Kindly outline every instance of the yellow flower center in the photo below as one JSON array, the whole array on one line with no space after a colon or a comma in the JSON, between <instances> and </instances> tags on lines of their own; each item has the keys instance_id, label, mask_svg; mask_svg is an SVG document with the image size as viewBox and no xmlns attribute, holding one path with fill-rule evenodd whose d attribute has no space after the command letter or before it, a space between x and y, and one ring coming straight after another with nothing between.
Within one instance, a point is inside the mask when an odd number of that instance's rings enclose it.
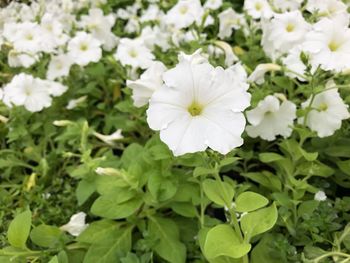
<instances>
[{"instance_id":1,"label":"yellow flower center","mask_svg":"<svg viewBox=\"0 0 350 263\"><path fill-rule=\"evenodd\" d=\"M295 31L294 30L295 26L292 24L288 24L286 27L286 31L289 32Z\"/></svg>"},{"instance_id":2,"label":"yellow flower center","mask_svg":"<svg viewBox=\"0 0 350 263\"><path fill-rule=\"evenodd\" d=\"M321 103L318 108L319 111L326 111L328 109L328 105L325 103Z\"/></svg>"},{"instance_id":3,"label":"yellow flower center","mask_svg":"<svg viewBox=\"0 0 350 263\"><path fill-rule=\"evenodd\" d=\"M188 112L192 115L190 116L197 116L201 114L203 109L203 107L201 105L194 101L188 108L188 110L187 108Z\"/></svg>"},{"instance_id":4,"label":"yellow flower center","mask_svg":"<svg viewBox=\"0 0 350 263\"><path fill-rule=\"evenodd\" d=\"M138 56L137 52L133 49L129 51L129 55L134 58L136 58Z\"/></svg>"},{"instance_id":5,"label":"yellow flower center","mask_svg":"<svg viewBox=\"0 0 350 263\"><path fill-rule=\"evenodd\" d=\"M331 41L328 45L329 49L333 52L337 51L339 49L340 45L340 44L335 41Z\"/></svg>"},{"instance_id":6,"label":"yellow flower center","mask_svg":"<svg viewBox=\"0 0 350 263\"><path fill-rule=\"evenodd\" d=\"M185 14L187 13L188 9L188 7L186 6L181 6L179 9L180 13L184 15Z\"/></svg>"},{"instance_id":7,"label":"yellow flower center","mask_svg":"<svg viewBox=\"0 0 350 263\"><path fill-rule=\"evenodd\" d=\"M87 51L88 49L88 45L86 43L82 43L80 46L80 50L83 51Z\"/></svg>"},{"instance_id":8,"label":"yellow flower center","mask_svg":"<svg viewBox=\"0 0 350 263\"><path fill-rule=\"evenodd\" d=\"M262 4L259 2L258 1L255 5L255 9L259 11L262 9Z\"/></svg>"}]
</instances>

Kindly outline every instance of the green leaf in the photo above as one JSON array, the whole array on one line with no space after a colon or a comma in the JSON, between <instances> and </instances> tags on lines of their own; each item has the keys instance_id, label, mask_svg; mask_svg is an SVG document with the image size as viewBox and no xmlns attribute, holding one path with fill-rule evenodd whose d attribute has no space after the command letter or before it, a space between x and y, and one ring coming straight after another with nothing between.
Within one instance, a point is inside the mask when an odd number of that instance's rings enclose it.
<instances>
[{"instance_id":1,"label":"green leaf","mask_svg":"<svg viewBox=\"0 0 350 263\"><path fill-rule=\"evenodd\" d=\"M347 160L343 161L337 161L336 163L342 172L343 172L347 175L350 175L350 160Z\"/></svg>"},{"instance_id":2,"label":"green leaf","mask_svg":"<svg viewBox=\"0 0 350 263\"><path fill-rule=\"evenodd\" d=\"M285 251L279 249L272 246L273 242L279 237L276 235L266 234L254 248L251 253L251 263L288 263L287 258L286 260L286 255L284 255Z\"/></svg>"},{"instance_id":3,"label":"green leaf","mask_svg":"<svg viewBox=\"0 0 350 263\"><path fill-rule=\"evenodd\" d=\"M127 252L131 251L132 241L132 227L128 227L124 229L120 229L116 231L110 231L104 236L97 240L97 242L91 245L84 258L84 263L110 263L112 262L117 263L121 262L120 259L126 256Z\"/></svg>"},{"instance_id":4,"label":"green leaf","mask_svg":"<svg viewBox=\"0 0 350 263\"><path fill-rule=\"evenodd\" d=\"M318 161L313 161L315 162L305 162L297 166L297 170L299 174L307 176L313 176L328 177L334 174L334 170L330 167Z\"/></svg>"},{"instance_id":5,"label":"green leaf","mask_svg":"<svg viewBox=\"0 0 350 263\"><path fill-rule=\"evenodd\" d=\"M213 169L211 169L203 167L196 167L193 172L193 176L195 177L204 176L202 175L207 175L215 173L215 170Z\"/></svg>"},{"instance_id":6,"label":"green leaf","mask_svg":"<svg viewBox=\"0 0 350 263\"><path fill-rule=\"evenodd\" d=\"M143 200L140 196L135 194L135 192L127 189L120 189L119 191L107 195L103 195L98 198L93 204L91 208L91 212L96 215L109 219L120 219L125 218L131 215L140 207L143 202Z\"/></svg>"},{"instance_id":7,"label":"green leaf","mask_svg":"<svg viewBox=\"0 0 350 263\"><path fill-rule=\"evenodd\" d=\"M268 199L261 195L256 193L247 191L241 194L237 197L235 201L236 207L236 211L241 212L248 212L256 210L265 206L269 203Z\"/></svg>"},{"instance_id":8,"label":"green leaf","mask_svg":"<svg viewBox=\"0 0 350 263\"><path fill-rule=\"evenodd\" d=\"M204 247L204 253L207 259L214 259L221 256L225 256L233 258L240 258L245 255L250 251L251 247L250 243L241 243L238 236L231 226L225 224L221 224L214 227L208 231L205 242Z\"/></svg>"},{"instance_id":9,"label":"green leaf","mask_svg":"<svg viewBox=\"0 0 350 263\"><path fill-rule=\"evenodd\" d=\"M31 211L28 210L17 215L12 221L9 226L9 228L7 233L7 237L9 242L13 247L20 248L26 248L26 242L28 238L31 226L31 215L32 217Z\"/></svg>"},{"instance_id":10,"label":"green leaf","mask_svg":"<svg viewBox=\"0 0 350 263\"><path fill-rule=\"evenodd\" d=\"M78 202L78 205L82 205L94 192L96 189L95 183L85 180L81 180L78 185L76 190L76 194Z\"/></svg>"},{"instance_id":11,"label":"green leaf","mask_svg":"<svg viewBox=\"0 0 350 263\"><path fill-rule=\"evenodd\" d=\"M259 153L259 158L261 162L265 163L269 163L282 160L285 158L279 154L275 153L261 153L260 155Z\"/></svg>"},{"instance_id":12,"label":"green leaf","mask_svg":"<svg viewBox=\"0 0 350 263\"><path fill-rule=\"evenodd\" d=\"M316 160L318 156L318 152L314 152L310 153L305 151L304 149L300 148L300 151L305 159L308 161L314 161Z\"/></svg>"},{"instance_id":13,"label":"green leaf","mask_svg":"<svg viewBox=\"0 0 350 263\"><path fill-rule=\"evenodd\" d=\"M31 232L30 237L33 242L37 245L43 247L55 247L60 244L60 239L63 234L61 230L59 228L52 226L42 224L34 228Z\"/></svg>"},{"instance_id":14,"label":"green leaf","mask_svg":"<svg viewBox=\"0 0 350 263\"><path fill-rule=\"evenodd\" d=\"M301 203L298 208L298 216L301 217L304 215L309 215L310 217L317 208L318 207L320 202L319 202L315 200L308 200Z\"/></svg>"},{"instance_id":15,"label":"green leaf","mask_svg":"<svg viewBox=\"0 0 350 263\"><path fill-rule=\"evenodd\" d=\"M276 222L278 217L278 214L277 209L275 204L274 202L271 206L252 212L249 213L241 218L241 227L244 234L249 239L257 235L265 232L272 228Z\"/></svg>"},{"instance_id":16,"label":"green leaf","mask_svg":"<svg viewBox=\"0 0 350 263\"><path fill-rule=\"evenodd\" d=\"M174 212L185 217L196 217L197 213L197 211L195 207L192 203L180 202L175 202L170 205L170 206Z\"/></svg>"},{"instance_id":17,"label":"green leaf","mask_svg":"<svg viewBox=\"0 0 350 263\"><path fill-rule=\"evenodd\" d=\"M176 193L177 189L177 185L174 180L173 178L169 178L162 175L160 172L156 171L152 171L149 176L148 184L147 185L150 192L153 197L154 198L159 201L165 201L173 197Z\"/></svg>"},{"instance_id":18,"label":"green leaf","mask_svg":"<svg viewBox=\"0 0 350 263\"><path fill-rule=\"evenodd\" d=\"M88 243L92 244L93 243L99 239L104 236L109 232L111 232L115 231L119 228L119 224L111 220L99 220L101 221L96 221L90 224L89 225L76 239L80 242Z\"/></svg>"},{"instance_id":19,"label":"green leaf","mask_svg":"<svg viewBox=\"0 0 350 263\"><path fill-rule=\"evenodd\" d=\"M216 180L212 179L207 179L203 181L203 188L204 192L209 199L215 203L221 206L225 206L227 204L231 204L232 200L234 196L234 191L233 187L229 183L222 181L221 183Z\"/></svg>"},{"instance_id":20,"label":"green leaf","mask_svg":"<svg viewBox=\"0 0 350 263\"><path fill-rule=\"evenodd\" d=\"M55 256L52 258L51 259L49 262L50 263L59 263L57 256Z\"/></svg>"},{"instance_id":21,"label":"green leaf","mask_svg":"<svg viewBox=\"0 0 350 263\"><path fill-rule=\"evenodd\" d=\"M268 171L261 171L263 172L259 172L243 173L242 175L252 180L273 191L281 191L282 189L282 184L278 176Z\"/></svg>"},{"instance_id":22,"label":"green leaf","mask_svg":"<svg viewBox=\"0 0 350 263\"><path fill-rule=\"evenodd\" d=\"M149 223L149 233L153 238L158 239L158 243L154 247L155 252L162 258L172 263L186 263L186 248L184 244L180 242L179 237L179 233L177 225L170 219L158 217L151 216Z\"/></svg>"}]
</instances>

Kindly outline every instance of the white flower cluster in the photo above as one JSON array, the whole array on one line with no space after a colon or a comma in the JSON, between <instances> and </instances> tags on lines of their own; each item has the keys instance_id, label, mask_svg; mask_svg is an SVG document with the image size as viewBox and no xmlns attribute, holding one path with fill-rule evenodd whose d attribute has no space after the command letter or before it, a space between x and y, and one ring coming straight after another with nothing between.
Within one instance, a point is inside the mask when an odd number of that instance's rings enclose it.
<instances>
[{"instance_id":1,"label":"white flower cluster","mask_svg":"<svg viewBox=\"0 0 350 263\"><path fill-rule=\"evenodd\" d=\"M350 70L350 42L349 15L346 5L339 0L244 0L244 13L239 13L231 7L225 8L222 0L208 0L202 4L200 0L179 0L172 7L166 8L156 0L149 0L146 9L141 1L136 1L131 5L106 14L100 6L107 3L101 0L57 1L51 0L29 5L14 2L0 11L0 43L3 49L8 49L8 66L13 67L30 68L44 57L49 56L45 80L23 73L13 76L12 80L0 90L3 102L9 106L23 106L30 111L39 111L51 105L52 97L62 95L67 89L64 80L69 75L72 64L83 67L100 61L105 54L117 61L129 71L126 85L131 89L135 107L147 106L147 120L151 129L159 131L161 140L166 143L175 155L202 151L209 148L225 154L243 143L242 135L245 130L250 137L259 137L265 140L275 140L277 136L290 137L297 115L297 108L306 110L307 115L298 119L297 123L307 126L321 137L332 135L350 115L335 83L331 81L325 85L324 90L307 98L299 106L292 102L295 98L289 98L272 90L252 108L246 111L250 105L251 94L247 92L250 84L258 88L264 84L266 72L281 73L299 83L308 82L308 75L321 70L336 74L344 74ZM229 44L236 30L241 30L246 37L253 36L262 31L261 46L266 55L272 62L258 65L248 78L245 66L238 58L240 47L236 50ZM170 66L164 61L157 60L156 50L166 53L170 50L178 50L178 64ZM181 51L183 46L192 42L198 43L203 47L192 54L187 55ZM123 37L119 38L112 31L117 21L125 24ZM217 26L217 40L209 39L205 29ZM214 67L209 60L223 57L225 67ZM70 101L66 108L70 109L88 97L84 96ZM307 57L308 63L300 58ZM246 128L245 116L249 123Z\"/></svg>"}]
</instances>

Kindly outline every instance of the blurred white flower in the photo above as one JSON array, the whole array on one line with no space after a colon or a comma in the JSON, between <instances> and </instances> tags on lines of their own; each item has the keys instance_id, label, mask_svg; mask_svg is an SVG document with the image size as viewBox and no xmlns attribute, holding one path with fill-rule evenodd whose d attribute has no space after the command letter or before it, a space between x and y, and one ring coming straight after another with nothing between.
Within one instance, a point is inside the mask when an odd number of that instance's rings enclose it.
<instances>
[{"instance_id":1,"label":"blurred white flower","mask_svg":"<svg viewBox=\"0 0 350 263\"><path fill-rule=\"evenodd\" d=\"M339 72L350 66L350 30L348 27L348 23L340 19L334 20L336 19L331 20L327 18L324 18L313 26L313 30L306 35L306 39L303 45L302 49L310 55L310 62L315 69L320 65L323 70L332 70Z\"/></svg>"},{"instance_id":2,"label":"blurred white flower","mask_svg":"<svg viewBox=\"0 0 350 263\"><path fill-rule=\"evenodd\" d=\"M81 66L85 66L92 62L98 62L102 56L102 51L100 47L101 46L101 42L93 37L92 35L81 31L76 34L76 36L69 41L68 46L68 55L72 58L73 62Z\"/></svg>"},{"instance_id":3,"label":"blurred white flower","mask_svg":"<svg viewBox=\"0 0 350 263\"><path fill-rule=\"evenodd\" d=\"M121 38L117 50L114 56L116 60L119 60L123 66L128 65L132 66L134 68L139 68L145 69L152 65L154 57L150 49L145 46L142 39L135 39Z\"/></svg>"},{"instance_id":4,"label":"blurred white flower","mask_svg":"<svg viewBox=\"0 0 350 263\"><path fill-rule=\"evenodd\" d=\"M306 6L306 10L307 10L312 13L317 13L320 17L337 18L343 19L348 21L349 19L350 14L348 13L346 4L339 0L321 0L323 1L315 0L308 0Z\"/></svg>"},{"instance_id":5,"label":"blurred white flower","mask_svg":"<svg viewBox=\"0 0 350 263\"><path fill-rule=\"evenodd\" d=\"M66 109L70 110L76 108L76 107L87 99L87 96L82 96L77 99L73 99L69 101L66 107Z\"/></svg>"},{"instance_id":6,"label":"blurred white flower","mask_svg":"<svg viewBox=\"0 0 350 263\"><path fill-rule=\"evenodd\" d=\"M288 55L282 59L283 64L292 72L288 72L287 70L286 75L292 78L297 78L301 81L305 81L305 78L302 76L304 75L306 70L306 66L302 61L300 57L302 51L300 46L297 46L289 51Z\"/></svg>"},{"instance_id":7,"label":"blurred white flower","mask_svg":"<svg viewBox=\"0 0 350 263\"><path fill-rule=\"evenodd\" d=\"M163 85L163 81L162 76L166 69L166 68L162 62L156 61L141 75L139 80L133 81L128 79L126 83L127 87L131 88L133 92L132 98L136 107L141 107L147 104L154 91L158 89Z\"/></svg>"},{"instance_id":8,"label":"blurred white flower","mask_svg":"<svg viewBox=\"0 0 350 263\"><path fill-rule=\"evenodd\" d=\"M85 223L86 214L84 212L80 212L71 216L71 217L68 223L60 227L60 229L67 232L73 236L79 236L88 226L89 225Z\"/></svg>"},{"instance_id":9,"label":"blurred white flower","mask_svg":"<svg viewBox=\"0 0 350 263\"><path fill-rule=\"evenodd\" d=\"M314 197L314 200L319 201L325 201L327 198L326 194L325 193L325 192L320 190L320 191L317 192Z\"/></svg>"},{"instance_id":10,"label":"blurred white flower","mask_svg":"<svg viewBox=\"0 0 350 263\"><path fill-rule=\"evenodd\" d=\"M266 0L245 0L244 3L244 9L252 18L257 19L264 18L268 18L272 17L273 13L270 5L268 1Z\"/></svg>"},{"instance_id":11,"label":"blurred white flower","mask_svg":"<svg viewBox=\"0 0 350 263\"><path fill-rule=\"evenodd\" d=\"M204 8L206 8L214 10L218 9L222 6L223 2L222 0L207 0L204 5Z\"/></svg>"},{"instance_id":12,"label":"blurred white flower","mask_svg":"<svg viewBox=\"0 0 350 263\"><path fill-rule=\"evenodd\" d=\"M285 139L291 135L293 122L296 117L296 105L288 100L284 100L281 104L276 96L269 95L259 102L256 108L247 112L247 118L250 124L245 128L249 136L254 138L258 136L265 140L271 141L275 139L277 135L282 135Z\"/></svg>"},{"instance_id":13,"label":"blurred white flower","mask_svg":"<svg viewBox=\"0 0 350 263\"><path fill-rule=\"evenodd\" d=\"M60 55L52 56L49 64L47 73L46 77L51 80L53 80L60 77L68 76L70 71L70 68L73 63L71 57L66 54L58 54Z\"/></svg>"},{"instance_id":14,"label":"blurred white flower","mask_svg":"<svg viewBox=\"0 0 350 263\"><path fill-rule=\"evenodd\" d=\"M287 52L294 47L302 43L307 33L312 27L305 21L300 11L293 11L280 14L275 14L274 18L270 21L265 23L263 26L263 35L261 43L265 52L268 56L274 60L279 56Z\"/></svg>"},{"instance_id":15,"label":"blurred white flower","mask_svg":"<svg viewBox=\"0 0 350 263\"><path fill-rule=\"evenodd\" d=\"M300 8L301 5L304 0L272 0L272 3L275 8L283 12L296 10Z\"/></svg>"},{"instance_id":16,"label":"blurred white flower","mask_svg":"<svg viewBox=\"0 0 350 263\"><path fill-rule=\"evenodd\" d=\"M39 59L39 56L35 54L36 55L32 54L19 52L13 49L9 51L8 56L8 63L10 67L22 67L27 68L31 66L36 63Z\"/></svg>"},{"instance_id":17,"label":"blurred white flower","mask_svg":"<svg viewBox=\"0 0 350 263\"><path fill-rule=\"evenodd\" d=\"M264 77L267 72L276 71L277 71L281 70L281 66L271 63L267 63L265 64L259 64L255 69L250 75L248 78L248 82L252 82L256 83L260 85L264 83Z\"/></svg>"},{"instance_id":18,"label":"blurred white flower","mask_svg":"<svg viewBox=\"0 0 350 263\"><path fill-rule=\"evenodd\" d=\"M333 81L327 83L326 90L316 95L315 96L311 104L311 97L306 101L302 103L302 108L306 108L310 106L313 108L309 112L306 118L306 124L312 131L316 131L319 137L324 137L329 136L334 134L334 132L340 128L343 120L348 119L350 116L347 105L343 101L338 92ZM300 118L298 123L304 123L304 118Z\"/></svg>"},{"instance_id":19,"label":"blurred white flower","mask_svg":"<svg viewBox=\"0 0 350 263\"><path fill-rule=\"evenodd\" d=\"M218 33L219 38L223 39L231 36L233 28L234 29L239 29L244 23L244 16L241 14L239 14L232 9L233 8L228 8L220 13L218 16L220 22L219 31L219 35Z\"/></svg>"},{"instance_id":20,"label":"blurred white flower","mask_svg":"<svg viewBox=\"0 0 350 263\"><path fill-rule=\"evenodd\" d=\"M93 8L89 10L88 15L84 15L81 17L80 26L88 30L92 34L94 38L98 39L102 44L104 49L109 51L115 47L117 43L117 37L110 31L115 23L116 17L114 14L109 14L105 16L102 10L98 8Z\"/></svg>"},{"instance_id":21,"label":"blurred white flower","mask_svg":"<svg viewBox=\"0 0 350 263\"><path fill-rule=\"evenodd\" d=\"M5 104L11 107L13 105L20 106L24 106L28 111L35 112L40 111L44 108L49 107L51 104L52 100L46 86L40 83L32 76L24 73L20 73L13 78L11 82L4 86L4 95L3 100Z\"/></svg>"},{"instance_id":22,"label":"blurred white flower","mask_svg":"<svg viewBox=\"0 0 350 263\"><path fill-rule=\"evenodd\" d=\"M250 105L250 94L245 91L241 86L242 78L238 75L234 80L232 75L234 71L229 72L220 67L215 68L208 63L193 64L189 61L184 59L172 69L164 73L163 77L165 84L152 95L149 107L147 111L147 120L151 129L160 131L160 137L162 141L166 143L176 156L194 152L203 151L208 147L223 154L227 153L236 147L242 145L243 141L241 137L245 126L245 119L242 111Z\"/></svg>"},{"instance_id":23,"label":"blurred white flower","mask_svg":"<svg viewBox=\"0 0 350 263\"><path fill-rule=\"evenodd\" d=\"M173 25L175 28L179 29L187 27L196 22L200 24L201 22L202 17L204 13L204 10L199 0L179 0L176 5L173 6L167 13L165 17L165 21L169 24Z\"/></svg>"},{"instance_id":24,"label":"blurred white flower","mask_svg":"<svg viewBox=\"0 0 350 263\"><path fill-rule=\"evenodd\" d=\"M96 137L104 142L109 145L114 145L115 141L125 138L124 137L122 134L122 130L120 129L119 129L113 133L109 135L104 135L100 133L96 132L93 133Z\"/></svg>"}]
</instances>

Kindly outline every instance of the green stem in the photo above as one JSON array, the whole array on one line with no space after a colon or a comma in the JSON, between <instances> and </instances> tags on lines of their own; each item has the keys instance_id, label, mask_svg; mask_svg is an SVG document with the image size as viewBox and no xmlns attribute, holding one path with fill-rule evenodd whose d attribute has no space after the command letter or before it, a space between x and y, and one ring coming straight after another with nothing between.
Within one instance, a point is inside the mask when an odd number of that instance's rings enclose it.
<instances>
[{"instance_id":1,"label":"green stem","mask_svg":"<svg viewBox=\"0 0 350 263\"><path fill-rule=\"evenodd\" d=\"M316 263L321 262L319 261L325 258L333 256L339 256L344 257L348 260L350 259L350 255L345 253L339 252L329 252L325 254L316 258L313 262Z\"/></svg>"}]
</instances>

